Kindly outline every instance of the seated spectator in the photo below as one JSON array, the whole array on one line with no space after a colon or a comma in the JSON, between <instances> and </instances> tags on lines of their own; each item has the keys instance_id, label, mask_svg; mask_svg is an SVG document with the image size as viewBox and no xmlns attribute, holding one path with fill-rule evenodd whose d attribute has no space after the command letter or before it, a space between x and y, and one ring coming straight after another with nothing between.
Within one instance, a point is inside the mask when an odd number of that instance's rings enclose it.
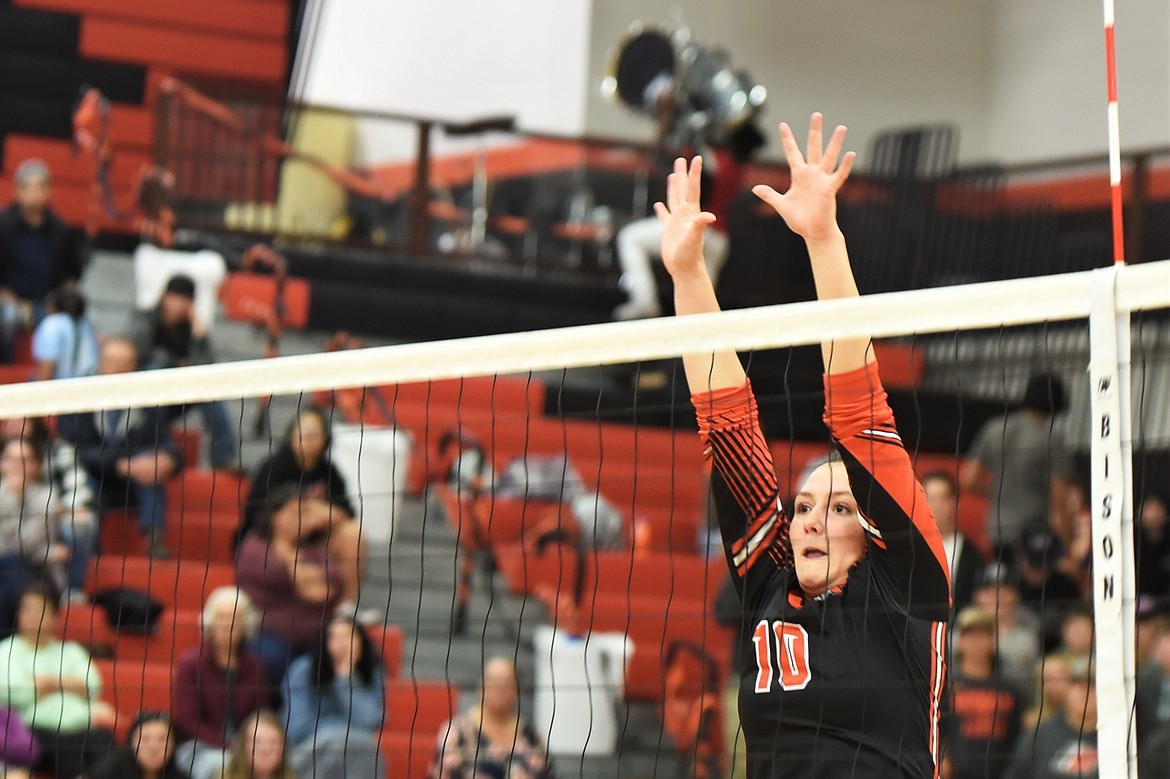
<instances>
[{"instance_id":1,"label":"seated spectator","mask_svg":"<svg viewBox=\"0 0 1170 779\"><path fill-rule=\"evenodd\" d=\"M953 759L954 779L977 779L1000 776L1011 754L1020 731L1021 706L1019 693L1009 684L998 678L995 667L996 641L996 621L994 615L972 605L959 613L956 626L958 637L950 682L952 711L948 725L949 741L947 751Z\"/></svg>"},{"instance_id":2,"label":"seated spectator","mask_svg":"<svg viewBox=\"0 0 1170 779\"><path fill-rule=\"evenodd\" d=\"M1071 659L1082 658L1089 658L1092 652L1094 636L1094 621L1092 608L1087 603L1076 603L1066 611L1060 627L1061 642L1060 651Z\"/></svg>"},{"instance_id":3,"label":"seated spectator","mask_svg":"<svg viewBox=\"0 0 1170 779\"><path fill-rule=\"evenodd\" d=\"M41 455L41 473L63 510L59 534L60 541L68 548L69 558L67 566L68 589L63 593L63 599L72 602L83 602L87 600L84 591L97 536L97 517L93 507L93 497L87 474L78 461L73 447L50 433L48 426L41 417L8 419L0 422L0 441L6 442L20 438L28 440Z\"/></svg>"},{"instance_id":4,"label":"seated spectator","mask_svg":"<svg viewBox=\"0 0 1170 779\"><path fill-rule=\"evenodd\" d=\"M135 718L128 733L125 746L112 752L109 757L90 768L84 775L85 779L189 779L188 774L176 765L175 756L176 736L170 716L160 710L139 713Z\"/></svg>"},{"instance_id":5,"label":"seated spectator","mask_svg":"<svg viewBox=\"0 0 1170 779\"><path fill-rule=\"evenodd\" d=\"M163 558L170 556L164 544L166 504L165 482L177 473L182 463L180 454L170 435L169 427L174 414L171 409L147 408L143 409L112 409L61 416L58 424L59 436L75 447L78 459L88 472L100 509L137 507L139 529L148 540L148 552L152 557ZM133 372L137 364L136 350L132 343L115 337L102 343L98 374L109 375Z\"/></svg>"},{"instance_id":6,"label":"seated spectator","mask_svg":"<svg viewBox=\"0 0 1170 779\"><path fill-rule=\"evenodd\" d=\"M234 741L227 766L220 775L220 779L296 779L296 775L289 766L286 750L285 735L278 716L270 711L264 710L250 715L243 723Z\"/></svg>"},{"instance_id":7,"label":"seated spectator","mask_svg":"<svg viewBox=\"0 0 1170 779\"><path fill-rule=\"evenodd\" d=\"M1059 641L1060 626L1066 613L1080 603L1081 592L1078 580L1080 561L1070 557L1061 541L1049 531L1026 531L1015 554L1019 576L1019 589L1021 600L1032 612L1040 615L1044 649L1052 650Z\"/></svg>"},{"instance_id":8,"label":"seated spectator","mask_svg":"<svg viewBox=\"0 0 1170 779\"><path fill-rule=\"evenodd\" d=\"M1097 723L1097 711L1094 681L1090 664L1083 658L1070 662L1070 684L1065 703L1059 715L1042 721L1034 730L1022 732L1007 771L1004 775L1005 779L1088 779L1098 776Z\"/></svg>"},{"instance_id":9,"label":"seated spectator","mask_svg":"<svg viewBox=\"0 0 1170 779\"><path fill-rule=\"evenodd\" d=\"M194 307L196 283L188 276L180 274L169 279L154 310L136 313L132 338L139 356L140 369L148 370L214 363L214 356L207 330L207 323L201 322ZM197 405L210 438L210 452L213 467L238 470L239 462L238 441L225 401L208 401Z\"/></svg>"},{"instance_id":10,"label":"seated spectator","mask_svg":"<svg viewBox=\"0 0 1170 779\"><path fill-rule=\"evenodd\" d=\"M1170 728L1170 633L1163 633L1156 639L1151 656L1151 660L1138 674L1136 689L1136 715L1137 735L1140 743L1156 730Z\"/></svg>"},{"instance_id":11,"label":"seated spectator","mask_svg":"<svg viewBox=\"0 0 1170 779\"><path fill-rule=\"evenodd\" d=\"M12 363L17 336L35 328L45 314L45 301L50 291L68 283L78 283L88 259L88 247L82 234L66 225L49 207L50 175L47 165L41 160L29 159L15 169L15 201L0 214L0 362Z\"/></svg>"},{"instance_id":12,"label":"seated spectator","mask_svg":"<svg viewBox=\"0 0 1170 779\"><path fill-rule=\"evenodd\" d=\"M978 577L986 563L981 551L958 530L956 521L958 508L958 483L952 474L939 470L927 474L921 478L925 494L940 532L951 575L953 609L957 613L970 604Z\"/></svg>"},{"instance_id":13,"label":"seated spectator","mask_svg":"<svg viewBox=\"0 0 1170 779\"><path fill-rule=\"evenodd\" d=\"M1070 681L1070 658L1058 651L1044 656L1036 667L1036 688L1032 698L1034 703L1025 713L1023 719L1023 732L1032 731L1037 724L1055 716L1060 716L1067 698Z\"/></svg>"},{"instance_id":14,"label":"seated spectator","mask_svg":"<svg viewBox=\"0 0 1170 779\"><path fill-rule=\"evenodd\" d=\"M64 565L68 557L68 549L57 542L59 529L64 517L64 512L50 486L41 476L40 457L29 442L23 439L10 439L0 451L0 635L10 635L14 627L17 609L23 590L47 573L58 588L65 584Z\"/></svg>"},{"instance_id":15,"label":"seated spectator","mask_svg":"<svg viewBox=\"0 0 1170 779\"><path fill-rule=\"evenodd\" d=\"M1058 514L1066 502L1064 493L1072 473L1071 459L1062 435L1053 426L1053 417L1066 409L1063 383L1053 375L1036 375L1029 379L1020 408L1003 416L988 420L977 434L969 450L961 472L963 490L986 496L989 502L987 530L997 560L1008 561L1025 531L1050 529L1063 538L1065 519Z\"/></svg>"},{"instance_id":16,"label":"seated spectator","mask_svg":"<svg viewBox=\"0 0 1170 779\"><path fill-rule=\"evenodd\" d=\"M95 329L85 314L86 300L76 285L68 284L50 292L46 302L47 315L36 328L33 336L32 349L33 357L37 364L34 376L39 380L74 378L93 375L97 371L98 359L100 349Z\"/></svg>"},{"instance_id":17,"label":"seated spectator","mask_svg":"<svg viewBox=\"0 0 1170 779\"><path fill-rule=\"evenodd\" d=\"M384 771L378 753L378 734L383 722L385 701L384 677L379 656L370 638L359 624L349 617L335 616L328 624L318 644L309 655L299 658L290 665L284 684L282 717L286 724L286 735L292 745L291 766L299 776L310 776L315 769L320 775L384 776Z\"/></svg>"},{"instance_id":18,"label":"seated spectator","mask_svg":"<svg viewBox=\"0 0 1170 779\"><path fill-rule=\"evenodd\" d=\"M1147 494L1141 503L1135 524L1135 559L1137 570L1137 589L1139 595L1146 595L1170 603L1170 522L1168 518L1168 504L1163 496L1156 494Z\"/></svg>"},{"instance_id":19,"label":"seated spectator","mask_svg":"<svg viewBox=\"0 0 1170 779\"><path fill-rule=\"evenodd\" d=\"M32 585L21 597L15 635L0 642L0 695L34 732L43 753L35 770L52 774L60 779L74 779L97 760L106 758L113 745L113 737L105 727L113 722L113 711L100 701L101 677L84 648L74 642L62 643L56 639L58 608L56 595L42 585Z\"/></svg>"},{"instance_id":20,"label":"seated spectator","mask_svg":"<svg viewBox=\"0 0 1170 779\"><path fill-rule=\"evenodd\" d=\"M258 517L255 527L241 542L236 561L236 578L239 588L249 595L261 614L260 628L254 646L266 667L269 679L283 679L292 659L313 649L344 593L344 580L337 564L331 560L326 541L331 521L331 508L323 499L303 497L296 485L284 485L269 495L270 508Z\"/></svg>"},{"instance_id":21,"label":"seated spectator","mask_svg":"<svg viewBox=\"0 0 1170 779\"><path fill-rule=\"evenodd\" d=\"M477 706L452 718L440 728L435 754L428 771L428 779L474 779L485 776L508 777L512 779L541 779L555 776L555 771L540 737L532 726L521 718L518 710L519 698L517 672L512 659L497 658L489 661L484 668L480 699Z\"/></svg>"},{"instance_id":22,"label":"seated spectator","mask_svg":"<svg viewBox=\"0 0 1170 779\"><path fill-rule=\"evenodd\" d=\"M1041 649L1039 620L1021 604L1017 582L1013 573L1003 563L993 563L987 567L974 593L973 604L996 616L997 624L997 667L1002 678L1020 691L1029 689L1033 676L1033 671Z\"/></svg>"},{"instance_id":23,"label":"seated spectator","mask_svg":"<svg viewBox=\"0 0 1170 779\"><path fill-rule=\"evenodd\" d=\"M300 410L290 427L283 444L254 471L240 531L241 539L251 530L271 494L282 487L293 485L307 498L323 501L329 510L329 530L327 539L330 557L339 564L345 585L341 600L348 605L356 604L365 561L365 547L358 524L354 522L355 510L349 499L344 479L329 457L330 431L329 421L324 412L314 407Z\"/></svg>"},{"instance_id":24,"label":"seated spectator","mask_svg":"<svg viewBox=\"0 0 1170 779\"><path fill-rule=\"evenodd\" d=\"M174 723L182 741L177 750L177 763L194 779L215 779L223 769L228 756L227 747L234 739L241 723L251 714L269 706L271 689L263 662L247 648L247 641L255 637L259 619L250 598L237 587L220 587L209 595L202 616L203 640L200 646L185 653L176 664L174 679Z\"/></svg>"},{"instance_id":25,"label":"seated spectator","mask_svg":"<svg viewBox=\"0 0 1170 779\"><path fill-rule=\"evenodd\" d=\"M8 707L0 707L0 776L4 779L29 779L31 767L39 762L41 751L35 736L15 711Z\"/></svg>"}]
</instances>

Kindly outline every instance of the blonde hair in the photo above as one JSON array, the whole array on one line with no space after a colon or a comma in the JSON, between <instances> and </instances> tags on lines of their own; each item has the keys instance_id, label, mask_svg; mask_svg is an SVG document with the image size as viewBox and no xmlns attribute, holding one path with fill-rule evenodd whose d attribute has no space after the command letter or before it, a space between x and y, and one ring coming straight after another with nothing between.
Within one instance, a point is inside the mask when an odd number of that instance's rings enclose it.
<instances>
[{"instance_id":1,"label":"blonde hair","mask_svg":"<svg viewBox=\"0 0 1170 779\"><path fill-rule=\"evenodd\" d=\"M201 628L205 634L210 632L216 613L221 606L229 604L242 616L243 628L242 634L244 638L254 638L259 628L259 615L248 595L236 586L222 586L212 591L207 598L201 617Z\"/></svg>"},{"instance_id":2,"label":"blonde hair","mask_svg":"<svg viewBox=\"0 0 1170 779\"><path fill-rule=\"evenodd\" d=\"M275 713L269 710L259 710L245 718L238 729L236 737L230 751L229 759L218 779L253 779L250 754L254 734L261 724L272 726L282 735L282 750L281 763L275 775L279 779L297 779L288 764L287 743L283 723Z\"/></svg>"}]
</instances>

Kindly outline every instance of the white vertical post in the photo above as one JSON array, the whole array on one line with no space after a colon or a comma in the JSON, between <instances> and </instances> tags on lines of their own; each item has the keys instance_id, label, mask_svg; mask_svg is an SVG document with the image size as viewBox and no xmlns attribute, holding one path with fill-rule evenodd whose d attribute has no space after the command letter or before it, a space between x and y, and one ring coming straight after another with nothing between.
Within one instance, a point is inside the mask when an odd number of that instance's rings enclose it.
<instances>
[{"instance_id":1,"label":"white vertical post","mask_svg":"<svg viewBox=\"0 0 1170 779\"><path fill-rule=\"evenodd\" d=\"M1134 565L1132 535L1132 500L1129 355L1129 311L1118 313L1115 300L1116 266L1096 271L1101 281L1095 285L1090 313L1090 382L1092 422L1091 487L1093 550L1093 591L1096 645L1096 692L1097 696L1099 776L1136 779L1136 748L1132 718L1135 688L1134 595Z\"/></svg>"}]
</instances>

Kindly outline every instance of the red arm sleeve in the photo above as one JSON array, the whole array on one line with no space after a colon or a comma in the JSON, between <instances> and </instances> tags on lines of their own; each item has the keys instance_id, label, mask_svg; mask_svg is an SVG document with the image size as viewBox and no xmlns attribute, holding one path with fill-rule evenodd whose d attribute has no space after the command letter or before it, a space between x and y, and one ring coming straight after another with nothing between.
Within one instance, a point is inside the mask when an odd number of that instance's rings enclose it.
<instances>
[{"instance_id":1,"label":"red arm sleeve","mask_svg":"<svg viewBox=\"0 0 1170 779\"><path fill-rule=\"evenodd\" d=\"M941 539L921 486L916 479L911 462L896 428L875 362L845 374L825 375L826 412L824 418L845 463L864 526L870 537L870 553L885 571L900 600L909 611L932 610L949 602L949 571ZM930 619L946 620L947 614L921 614Z\"/></svg>"},{"instance_id":2,"label":"red arm sleeve","mask_svg":"<svg viewBox=\"0 0 1170 779\"><path fill-rule=\"evenodd\" d=\"M771 455L759 425L757 405L749 382L739 387L692 394L705 456L713 465L712 488L724 543L732 570L742 578L765 554L779 567L789 567L792 561L788 533L788 522L779 499L778 484Z\"/></svg>"}]
</instances>

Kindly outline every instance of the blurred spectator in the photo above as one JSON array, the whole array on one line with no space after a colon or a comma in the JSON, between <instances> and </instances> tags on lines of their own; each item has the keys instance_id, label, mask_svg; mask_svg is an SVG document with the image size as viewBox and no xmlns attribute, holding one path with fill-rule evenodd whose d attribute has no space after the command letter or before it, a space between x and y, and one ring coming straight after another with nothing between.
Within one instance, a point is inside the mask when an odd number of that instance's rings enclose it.
<instances>
[{"instance_id":1,"label":"blurred spectator","mask_svg":"<svg viewBox=\"0 0 1170 779\"><path fill-rule=\"evenodd\" d=\"M1138 671L1148 663L1153 661L1153 650L1158 639L1163 633L1170 632L1170 621L1167 617L1165 607L1150 597L1139 595L1136 606L1136 622L1135 649Z\"/></svg>"},{"instance_id":2,"label":"blurred spectator","mask_svg":"<svg viewBox=\"0 0 1170 779\"><path fill-rule=\"evenodd\" d=\"M1141 503L1135 526L1136 533L1135 552L1137 571L1137 593L1164 600L1170 599L1170 527L1168 523L1167 500L1160 494L1147 494Z\"/></svg>"},{"instance_id":3,"label":"blurred spectator","mask_svg":"<svg viewBox=\"0 0 1170 779\"><path fill-rule=\"evenodd\" d=\"M1034 705L1026 711L1023 720L1023 732L1033 731L1037 724L1055 716L1060 716L1066 701L1071 680L1070 673L1070 660L1066 655L1056 652L1047 655L1041 660L1036 669L1037 687L1033 696Z\"/></svg>"},{"instance_id":4,"label":"blurred spectator","mask_svg":"<svg viewBox=\"0 0 1170 779\"><path fill-rule=\"evenodd\" d=\"M96 764L85 773L85 779L188 779L188 774L176 765L175 756L176 738L174 726L169 715L160 711L147 711L136 715L127 736L125 746L112 752L107 759Z\"/></svg>"},{"instance_id":5,"label":"blurred spectator","mask_svg":"<svg viewBox=\"0 0 1170 779\"><path fill-rule=\"evenodd\" d=\"M68 558L68 549L56 541L65 514L50 486L41 476L40 456L26 439L8 440L0 451L0 636L10 635L14 627L17 610L23 591L40 577L48 575L59 589L65 584L64 564Z\"/></svg>"},{"instance_id":6,"label":"blurred spectator","mask_svg":"<svg viewBox=\"0 0 1170 779\"><path fill-rule=\"evenodd\" d=\"M1061 714L1045 720L1032 731L1025 731L1020 738L1005 779L1091 779L1098 776L1097 715L1095 688L1090 664L1083 658L1070 662L1070 681L1069 690Z\"/></svg>"},{"instance_id":7,"label":"blurred spectator","mask_svg":"<svg viewBox=\"0 0 1170 779\"><path fill-rule=\"evenodd\" d=\"M1059 640L1060 624L1067 611L1080 601L1081 593L1079 582L1069 571L1076 573L1080 562L1066 555L1062 543L1048 530L1025 531L1015 555L1020 582L1019 589L1022 602L1040 616L1045 649L1052 649Z\"/></svg>"},{"instance_id":8,"label":"blurred spectator","mask_svg":"<svg viewBox=\"0 0 1170 779\"><path fill-rule=\"evenodd\" d=\"M746 779L746 748L739 713L739 693L744 659L739 649L747 643L744 635L748 628L741 599L736 589L735 577L726 577L717 594L714 603L714 615L719 624L731 630L731 644L729 656L731 660L730 671L725 677L724 702L724 740L725 754L730 765L730 779Z\"/></svg>"},{"instance_id":9,"label":"blurred spectator","mask_svg":"<svg viewBox=\"0 0 1170 779\"><path fill-rule=\"evenodd\" d=\"M49 294L46 304L48 314L36 328L33 336L32 349L33 357L37 364L35 374L37 380L63 379L94 375L97 370L100 348L95 329L86 315L86 300L76 285L65 285L54 290Z\"/></svg>"},{"instance_id":10,"label":"blurred spectator","mask_svg":"<svg viewBox=\"0 0 1170 779\"><path fill-rule=\"evenodd\" d=\"M340 563L345 589L340 600L350 605L356 604L365 561L365 547L358 524L353 521L356 512L348 496L345 480L331 460L328 452L331 439L329 419L324 412L316 408L301 409L291 424L283 445L258 466L253 474L240 533L241 538L251 531L259 513L265 506L271 494L280 488L292 485L306 498L322 502L328 509L328 531L326 535L330 557Z\"/></svg>"},{"instance_id":11,"label":"blurred spectator","mask_svg":"<svg viewBox=\"0 0 1170 779\"><path fill-rule=\"evenodd\" d=\"M958 636L950 685L952 710L948 727L949 741L947 752L952 757L955 779L977 779L1000 776L1011 754L1020 731L1021 703L1019 693L1009 684L999 678L995 668L996 640L996 620L992 613L971 605L959 613L956 623Z\"/></svg>"},{"instance_id":12,"label":"blurred spectator","mask_svg":"<svg viewBox=\"0 0 1170 779\"><path fill-rule=\"evenodd\" d=\"M1165 726L1153 732L1145 742L1139 742L1139 776L1143 779L1170 779L1170 726Z\"/></svg>"},{"instance_id":13,"label":"blurred spectator","mask_svg":"<svg viewBox=\"0 0 1170 779\"><path fill-rule=\"evenodd\" d=\"M512 779L546 779L556 775L544 745L533 727L520 717L517 673L513 661L507 658L495 658L485 663L479 705L455 716L440 728L435 754L428 771L428 779L477 779L484 776L505 777Z\"/></svg>"},{"instance_id":14,"label":"blurred spectator","mask_svg":"<svg viewBox=\"0 0 1170 779\"><path fill-rule=\"evenodd\" d=\"M209 595L202 614L203 639L201 645L186 652L177 662L174 677L174 715L176 728L183 740L176 752L177 763L195 779L215 779L223 769L228 756L227 747L235 738L240 725L247 716L268 706L271 698L271 689L263 661L246 647L257 631L258 617L250 598L237 587L220 587Z\"/></svg>"},{"instance_id":15,"label":"blurred spectator","mask_svg":"<svg viewBox=\"0 0 1170 779\"><path fill-rule=\"evenodd\" d=\"M1136 690L1136 713L1139 744L1156 730L1170 727L1170 633L1162 633L1155 642L1151 655L1151 661L1139 671Z\"/></svg>"},{"instance_id":16,"label":"blurred spectator","mask_svg":"<svg viewBox=\"0 0 1170 779\"><path fill-rule=\"evenodd\" d=\"M236 559L236 583L252 600L261 613L261 624L254 646L266 667L269 679L283 679L291 659L312 650L342 597L344 590L344 578L337 564L331 560L326 542L331 520L330 505L318 498L305 498L295 485L284 485L270 494L268 510L260 515L254 528L241 542Z\"/></svg>"},{"instance_id":17,"label":"blurred spectator","mask_svg":"<svg viewBox=\"0 0 1170 779\"><path fill-rule=\"evenodd\" d=\"M973 604L994 615L997 623L996 645L997 665L1001 677L1019 691L1028 690L1032 681L1034 666L1040 655L1040 626L1038 620L1021 603L1016 579L1007 566L1001 563L992 563L986 569L979 582L973 598Z\"/></svg>"},{"instance_id":18,"label":"blurred spectator","mask_svg":"<svg viewBox=\"0 0 1170 779\"><path fill-rule=\"evenodd\" d=\"M194 304L196 288L195 282L188 276L179 274L169 279L155 309L136 313L132 338L139 356L139 368L146 370L161 369L212 363L214 359L206 323L200 321ZM208 401L197 405L210 438L210 453L213 467L238 470L239 463L238 440L224 401Z\"/></svg>"},{"instance_id":19,"label":"blurred spectator","mask_svg":"<svg viewBox=\"0 0 1170 779\"><path fill-rule=\"evenodd\" d=\"M58 424L59 436L76 448L77 457L88 473L101 509L137 506L139 528L148 541L148 553L153 557L164 558L170 556L164 544L166 513L166 481L177 473L182 463L181 456L170 435L169 425L173 418L172 409L147 408L143 409L112 409L61 416ZM98 374L109 375L133 372L138 364L135 346L128 340L113 337L102 344Z\"/></svg>"},{"instance_id":20,"label":"blurred spectator","mask_svg":"<svg viewBox=\"0 0 1170 779\"><path fill-rule=\"evenodd\" d=\"M1061 644L1060 651L1071 659L1088 658L1092 655L1094 633L1094 622L1092 608L1086 603L1077 603L1069 609L1062 620L1060 632L1061 638Z\"/></svg>"},{"instance_id":21,"label":"blurred spectator","mask_svg":"<svg viewBox=\"0 0 1170 779\"><path fill-rule=\"evenodd\" d=\"M84 648L74 642L62 643L56 639L58 609L56 597L43 585L32 585L21 597L15 635L0 642L0 695L32 730L41 746L42 756L35 770L50 773L61 779L74 779L97 760L106 758L113 745L113 737L105 726L113 723L113 711L100 701L101 677Z\"/></svg>"},{"instance_id":22,"label":"blurred spectator","mask_svg":"<svg viewBox=\"0 0 1170 779\"><path fill-rule=\"evenodd\" d=\"M981 551L957 529L958 483L954 476L944 471L934 471L923 476L922 483L928 502L941 535L945 554L950 568L953 608L957 613L970 604L978 577L986 563Z\"/></svg>"},{"instance_id":23,"label":"blurred spectator","mask_svg":"<svg viewBox=\"0 0 1170 779\"><path fill-rule=\"evenodd\" d=\"M84 590L97 537L97 517L93 507L93 495L87 473L78 461L74 448L51 433L43 417L0 419L0 441L6 442L18 438L25 438L40 455L42 474L63 510L59 538L69 551L67 570L68 587L63 594L63 601L85 602Z\"/></svg>"},{"instance_id":24,"label":"blurred spectator","mask_svg":"<svg viewBox=\"0 0 1170 779\"><path fill-rule=\"evenodd\" d=\"M279 718L272 711L264 710L251 715L242 723L238 734L233 743L228 763L220 779L296 779L296 774L291 770L286 754L285 736Z\"/></svg>"},{"instance_id":25,"label":"blurred spectator","mask_svg":"<svg viewBox=\"0 0 1170 779\"><path fill-rule=\"evenodd\" d=\"M989 420L978 433L968 453L961 472L962 489L987 496L989 503L987 532L1000 560L1011 554L1026 530L1047 530L1052 522L1054 532L1061 535L1066 520L1060 516L1050 518L1051 509L1063 510L1065 503L1064 493L1072 473L1071 459L1062 435L1054 427L1054 417L1066 408L1064 389L1059 379L1049 375L1036 375L1029 379L1020 408L1003 416Z\"/></svg>"},{"instance_id":26,"label":"blurred spectator","mask_svg":"<svg viewBox=\"0 0 1170 779\"><path fill-rule=\"evenodd\" d=\"M45 315L45 301L50 291L68 283L77 284L88 259L88 247L81 233L65 225L49 206L50 174L47 165L41 160L29 159L15 169L15 201L0 214L0 362L12 362L16 339L20 333L34 329Z\"/></svg>"},{"instance_id":27,"label":"blurred spectator","mask_svg":"<svg viewBox=\"0 0 1170 779\"><path fill-rule=\"evenodd\" d=\"M378 754L378 733L383 723L385 701L384 678L380 656L363 628L350 617L334 616L311 653L296 660L290 666L284 684L282 719L286 722L286 736L292 745L290 765L299 776L310 776L315 771L322 775L383 776L385 772Z\"/></svg>"}]
</instances>

